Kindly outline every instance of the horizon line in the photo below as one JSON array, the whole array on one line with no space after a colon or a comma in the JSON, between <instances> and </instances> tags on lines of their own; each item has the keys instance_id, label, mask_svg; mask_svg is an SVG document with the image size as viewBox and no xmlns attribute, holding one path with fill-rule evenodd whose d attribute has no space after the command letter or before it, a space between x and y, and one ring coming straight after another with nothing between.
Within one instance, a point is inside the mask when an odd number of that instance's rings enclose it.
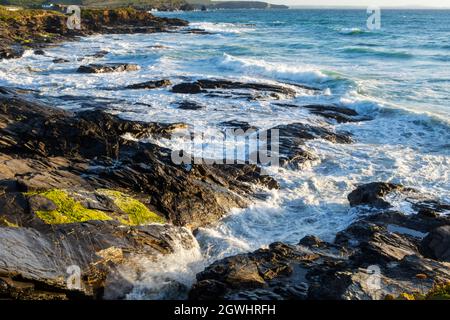
<instances>
[{"instance_id":1,"label":"horizon line","mask_svg":"<svg viewBox=\"0 0 450 320\"><path fill-rule=\"evenodd\" d=\"M356 6L348 5L295 5L283 4L291 8L298 8L321 9L340 9L344 8L349 9L366 9L370 6L354 5ZM410 6L407 5L403 6L377 6L377 7L388 9L409 9L413 10L418 9L450 9L450 6Z\"/></svg>"}]
</instances>

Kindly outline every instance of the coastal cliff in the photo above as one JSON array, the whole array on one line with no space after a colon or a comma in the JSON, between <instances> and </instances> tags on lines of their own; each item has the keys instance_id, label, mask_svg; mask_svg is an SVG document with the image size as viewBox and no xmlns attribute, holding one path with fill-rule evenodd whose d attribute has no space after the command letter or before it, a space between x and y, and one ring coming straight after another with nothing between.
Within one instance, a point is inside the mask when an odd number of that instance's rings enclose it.
<instances>
[{"instance_id":1,"label":"coastal cliff","mask_svg":"<svg viewBox=\"0 0 450 320\"><path fill-rule=\"evenodd\" d=\"M174 18L162 18L156 17L146 11L142 11L131 8L109 9L86 9L81 12L81 30L72 30L67 27L68 15L56 11L28 9L14 10L0 5L0 58L16 58L22 56L24 49L28 48L32 49L41 48L53 43L75 39L77 37L89 35L96 33L147 33L168 31L175 28L189 25L186 21Z\"/></svg>"}]
</instances>

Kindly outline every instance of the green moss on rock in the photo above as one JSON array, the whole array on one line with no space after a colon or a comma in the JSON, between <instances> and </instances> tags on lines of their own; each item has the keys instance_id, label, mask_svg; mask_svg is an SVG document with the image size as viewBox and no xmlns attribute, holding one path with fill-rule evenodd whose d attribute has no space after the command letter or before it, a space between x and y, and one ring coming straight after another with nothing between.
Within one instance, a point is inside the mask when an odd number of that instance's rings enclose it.
<instances>
[{"instance_id":1,"label":"green moss on rock","mask_svg":"<svg viewBox=\"0 0 450 320\"><path fill-rule=\"evenodd\" d=\"M129 225L140 225L152 223L165 223L165 219L161 217L147 208L143 203L121 192L117 191L104 189L101 189L96 192L112 199L117 207L118 207L124 212L128 215L128 219L119 218L119 221L124 224Z\"/></svg>"},{"instance_id":2,"label":"green moss on rock","mask_svg":"<svg viewBox=\"0 0 450 320\"><path fill-rule=\"evenodd\" d=\"M47 211L39 211L35 212L37 216L47 224L55 224L76 223L94 220L112 220L112 218L102 211L89 209L82 206L82 204L76 201L64 190L55 189L42 192L29 193L28 195L33 195L37 194L50 200L57 206L57 210Z\"/></svg>"}]
</instances>

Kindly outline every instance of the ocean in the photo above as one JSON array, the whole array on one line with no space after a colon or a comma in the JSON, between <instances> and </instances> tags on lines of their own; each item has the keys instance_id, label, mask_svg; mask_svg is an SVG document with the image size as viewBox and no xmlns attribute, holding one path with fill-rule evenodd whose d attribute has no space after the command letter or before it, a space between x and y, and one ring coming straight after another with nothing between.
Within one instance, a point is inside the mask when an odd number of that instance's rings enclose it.
<instances>
[{"instance_id":1,"label":"ocean","mask_svg":"<svg viewBox=\"0 0 450 320\"><path fill-rule=\"evenodd\" d=\"M310 233L332 242L335 235L358 217L358 211L350 208L346 196L359 184L377 181L388 181L413 187L447 203L450 198L450 10L381 10L381 30L369 30L366 25L367 15L365 10L222 10L220 11L156 13L161 16L177 17L191 21L191 28L205 29L211 34L169 33L123 35L98 35L46 49L46 56L36 55L30 50L19 60L0 61L0 85L38 90L43 99L58 101L60 108L77 110L91 107L82 97L93 97L106 102L105 109L124 118L145 121L199 123L204 129L217 127L222 121L241 120L263 129L295 122L316 124L324 121L300 108L283 108L269 101L228 100L197 95L188 98L205 106L202 110L179 110L173 104L184 97L170 93L167 89L149 90L113 90L118 87L154 79L168 78L175 83L188 79L216 78L275 83L299 84L319 88L319 95L299 90L295 104L336 104L351 108L373 120L353 123L332 124L333 130L350 132L355 142L349 145L335 144L322 140L310 140L306 146L321 158L299 170L275 169L269 172L280 182L281 190L267 191L268 195L245 209L235 209L215 226L198 230L196 235L199 245L195 252L178 252L166 260L141 262L148 272L138 279L132 279L136 286L128 298L178 298L181 292L172 285L177 282L189 286L202 268L213 261L236 253L252 251L276 241L295 243ZM130 73L100 74L78 74L75 70L90 59L79 62L78 58L105 49L109 54L100 60L92 58L92 62L127 62L139 64L142 70ZM54 58L64 58L71 62L64 64L52 64ZM161 145L173 147L172 141L156 141ZM405 203L399 201L396 205L405 207Z\"/></svg>"}]
</instances>

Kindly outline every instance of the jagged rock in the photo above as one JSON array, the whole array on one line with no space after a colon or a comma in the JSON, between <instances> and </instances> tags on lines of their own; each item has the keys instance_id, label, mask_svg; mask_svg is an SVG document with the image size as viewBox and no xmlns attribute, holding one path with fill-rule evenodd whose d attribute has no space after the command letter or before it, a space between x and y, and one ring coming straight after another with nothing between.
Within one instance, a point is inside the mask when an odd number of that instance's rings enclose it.
<instances>
[{"instance_id":1,"label":"jagged rock","mask_svg":"<svg viewBox=\"0 0 450 320\"><path fill-rule=\"evenodd\" d=\"M288 245L274 242L268 249L260 249L252 253L242 254L226 258L215 262L197 275L197 280L190 292L191 299L286 299L377 300L392 296L396 297L403 293L426 292L431 289L435 283L447 283L450 279L450 268L448 262L448 246L450 218L443 216L432 218L417 214L404 214L392 210L364 216L336 235L335 243L329 243L313 236L304 237L297 245ZM245 277L238 277L241 271Z\"/></svg>"},{"instance_id":2,"label":"jagged rock","mask_svg":"<svg viewBox=\"0 0 450 320\"><path fill-rule=\"evenodd\" d=\"M187 94L197 94L203 92L203 91L200 85L199 84L183 83L182 84L178 84L174 86L173 85L172 92L176 93Z\"/></svg>"},{"instance_id":3,"label":"jagged rock","mask_svg":"<svg viewBox=\"0 0 450 320\"><path fill-rule=\"evenodd\" d=\"M235 129L240 129L244 131L244 132L250 130L250 129L255 130L257 130L257 127L250 125L248 122L236 120L229 120L231 121L227 121L220 123L220 125L228 128Z\"/></svg>"},{"instance_id":4,"label":"jagged rock","mask_svg":"<svg viewBox=\"0 0 450 320\"><path fill-rule=\"evenodd\" d=\"M290 124L277 126L268 130L266 134L262 135L267 135L269 143L271 142L273 130L277 130L279 136L278 143L280 166L296 169L300 168L304 163L318 160L318 157L310 151L304 148L305 141L316 139L324 139L336 143L351 143L352 141L350 134L346 133L336 133L325 127L312 126L312 125L300 123L294 123Z\"/></svg>"},{"instance_id":5,"label":"jagged rock","mask_svg":"<svg viewBox=\"0 0 450 320\"><path fill-rule=\"evenodd\" d=\"M16 59L22 57L24 50L21 45L14 45L8 46L4 44L0 47L0 58L3 59Z\"/></svg>"},{"instance_id":6,"label":"jagged rock","mask_svg":"<svg viewBox=\"0 0 450 320\"><path fill-rule=\"evenodd\" d=\"M5 169L0 171L0 179L16 185L16 193L36 190L63 189L92 191L101 188L116 190L124 190L141 198L147 198L147 202L154 210L176 225L187 225L194 228L214 222L234 207L243 207L248 205L257 184L275 189L279 186L273 178L261 174L261 169L254 165L217 165L197 164L187 167L183 164L174 164L171 155L171 151L149 143L141 143L121 138L126 134L137 137L166 136L184 124L173 124L169 125L129 121L98 111L86 111L75 114L59 109L54 109L23 97L5 89L0 89L0 161L0 167Z\"/></svg>"},{"instance_id":7,"label":"jagged rock","mask_svg":"<svg viewBox=\"0 0 450 320\"><path fill-rule=\"evenodd\" d=\"M171 84L170 80L164 79L162 80L154 80L136 84L133 84L125 87L125 89L152 89L164 87L171 85Z\"/></svg>"},{"instance_id":8,"label":"jagged rock","mask_svg":"<svg viewBox=\"0 0 450 320\"><path fill-rule=\"evenodd\" d=\"M183 83L175 85L172 89L173 93L193 94L208 93L209 96L216 96L221 97L225 95L227 98L231 93L231 97L235 96L238 98L247 98L252 100L257 99L263 99L266 97L279 99L281 94L282 95L290 97L295 97L296 91L286 86L258 83L248 83L226 80L218 80L202 79L192 83ZM254 95L255 90L258 94ZM246 92L241 92L243 90Z\"/></svg>"},{"instance_id":9,"label":"jagged rock","mask_svg":"<svg viewBox=\"0 0 450 320\"><path fill-rule=\"evenodd\" d=\"M178 103L177 102L178 109L187 110L199 110L204 108L205 107L195 102L191 101L183 101Z\"/></svg>"},{"instance_id":10,"label":"jagged rock","mask_svg":"<svg viewBox=\"0 0 450 320\"><path fill-rule=\"evenodd\" d=\"M422 249L425 255L431 257L429 258L436 259L442 261L450 262L450 225L446 225L437 228L431 231L427 237L421 242Z\"/></svg>"},{"instance_id":11,"label":"jagged rock","mask_svg":"<svg viewBox=\"0 0 450 320\"><path fill-rule=\"evenodd\" d=\"M38 49L34 51L34 54L37 55L45 55L45 51L41 49Z\"/></svg>"},{"instance_id":12,"label":"jagged rock","mask_svg":"<svg viewBox=\"0 0 450 320\"><path fill-rule=\"evenodd\" d=\"M367 118L361 117L355 110L344 107L332 105L298 105L282 103L278 103L274 105L285 107L301 108L305 108L311 110L311 113L321 116L328 119L332 119L339 123L354 122L370 120Z\"/></svg>"},{"instance_id":13,"label":"jagged rock","mask_svg":"<svg viewBox=\"0 0 450 320\"><path fill-rule=\"evenodd\" d=\"M19 299L68 299L81 298L100 299L109 286L119 283L125 289L126 281L117 271L120 266L139 257L152 257L156 259L162 255L173 253L180 246L188 250L195 245L195 241L191 234L184 229L166 225L152 225L140 227L119 227L116 223L107 221L94 221L84 223L49 226L38 229L26 228L8 228L0 227L0 298ZM69 287L69 276L78 270L80 271L80 288Z\"/></svg>"},{"instance_id":14,"label":"jagged rock","mask_svg":"<svg viewBox=\"0 0 450 320\"><path fill-rule=\"evenodd\" d=\"M52 62L56 64L65 63L71 62L69 60L62 58L57 58L52 61Z\"/></svg>"},{"instance_id":15,"label":"jagged rock","mask_svg":"<svg viewBox=\"0 0 450 320\"><path fill-rule=\"evenodd\" d=\"M139 65L124 63L110 63L106 64L91 64L84 66L80 66L77 71L79 73L102 73L121 72L136 71L140 69Z\"/></svg>"},{"instance_id":16,"label":"jagged rock","mask_svg":"<svg viewBox=\"0 0 450 320\"><path fill-rule=\"evenodd\" d=\"M372 183L359 186L347 196L351 206L364 205L370 205L376 207L382 208L386 208L390 206L390 204L382 198L393 191L402 189L402 186L397 185L389 183L377 182Z\"/></svg>"}]
</instances>

